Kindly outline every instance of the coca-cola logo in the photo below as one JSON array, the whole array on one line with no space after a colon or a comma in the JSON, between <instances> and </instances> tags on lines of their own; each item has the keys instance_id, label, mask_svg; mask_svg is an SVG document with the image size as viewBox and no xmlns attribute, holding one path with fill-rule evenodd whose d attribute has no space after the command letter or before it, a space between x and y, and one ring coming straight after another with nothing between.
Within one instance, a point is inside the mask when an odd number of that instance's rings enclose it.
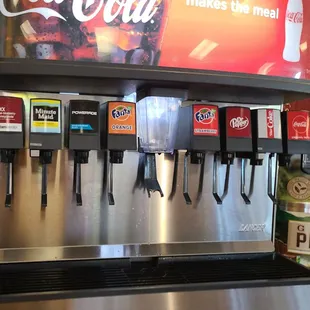
<instances>
[{"instance_id":1,"label":"coca-cola logo","mask_svg":"<svg viewBox=\"0 0 310 310\"><path fill-rule=\"evenodd\" d=\"M292 12L288 11L286 15L286 19L291 22L294 23L303 23L303 13L301 12Z\"/></svg>"},{"instance_id":2,"label":"coca-cola logo","mask_svg":"<svg viewBox=\"0 0 310 310\"><path fill-rule=\"evenodd\" d=\"M307 119L306 117L302 115L297 115L293 120L292 125L294 130L299 133L305 133L307 130L308 124Z\"/></svg>"},{"instance_id":3,"label":"coca-cola logo","mask_svg":"<svg viewBox=\"0 0 310 310\"><path fill-rule=\"evenodd\" d=\"M267 113L267 126L269 129L273 129L274 127L274 116L273 111L270 111L270 109Z\"/></svg>"},{"instance_id":4,"label":"coca-cola logo","mask_svg":"<svg viewBox=\"0 0 310 310\"><path fill-rule=\"evenodd\" d=\"M123 23L140 23L138 22L146 23L151 21L158 8L158 0L101 0L97 1L93 0L72 0L72 13L75 18L76 19L81 22L86 22L92 20L101 10L104 6L103 13L103 20L107 23L109 23L116 19L121 14L121 19ZM39 2L42 3L42 7L33 8L18 12L12 12L8 11L4 3L4 0L0 0L0 13L7 17L14 17L31 13L36 13L42 15L45 19L49 19L51 17L55 17L66 21L66 17L62 15L58 12L48 7L47 4L53 3L60 4L69 0L28 0L31 8L31 3L35 3ZM85 15L84 9L87 9L96 4L96 8L92 8L92 13L89 15Z\"/></svg>"},{"instance_id":5,"label":"coca-cola logo","mask_svg":"<svg viewBox=\"0 0 310 310\"><path fill-rule=\"evenodd\" d=\"M249 119L246 117L235 117L230 120L230 127L236 130L243 130L248 127L249 123Z\"/></svg>"},{"instance_id":6,"label":"coca-cola logo","mask_svg":"<svg viewBox=\"0 0 310 310\"><path fill-rule=\"evenodd\" d=\"M215 109L203 108L201 109L195 113L195 120L200 123L207 124L209 124L215 119L216 111Z\"/></svg>"}]
</instances>

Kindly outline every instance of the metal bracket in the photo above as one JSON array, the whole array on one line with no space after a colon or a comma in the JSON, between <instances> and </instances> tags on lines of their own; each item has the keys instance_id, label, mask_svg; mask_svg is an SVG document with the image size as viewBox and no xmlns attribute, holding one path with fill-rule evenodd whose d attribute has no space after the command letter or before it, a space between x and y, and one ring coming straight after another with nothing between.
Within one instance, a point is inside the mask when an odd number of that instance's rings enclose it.
<instances>
[{"instance_id":1,"label":"metal bracket","mask_svg":"<svg viewBox=\"0 0 310 310\"><path fill-rule=\"evenodd\" d=\"M232 165L228 164L226 166L226 170L224 187L223 194L220 196L219 197L218 190L218 158L219 154L217 153L214 154L213 169L213 196L215 199L217 203L217 204L222 205L223 201L225 198L228 192L229 185L230 167Z\"/></svg>"}]
</instances>

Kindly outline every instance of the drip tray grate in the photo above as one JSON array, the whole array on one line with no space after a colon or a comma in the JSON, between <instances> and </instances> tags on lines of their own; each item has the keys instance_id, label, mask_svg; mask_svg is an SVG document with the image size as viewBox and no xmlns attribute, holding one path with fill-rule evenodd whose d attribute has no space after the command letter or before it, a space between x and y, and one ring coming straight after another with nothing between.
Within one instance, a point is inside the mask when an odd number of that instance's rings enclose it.
<instances>
[{"instance_id":1,"label":"drip tray grate","mask_svg":"<svg viewBox=\"0 0 310 310\"><path fill-rule=\"evenodd\" d=\"M58 298L80 296L99 295L109 295L167 291L181 291L201 289L205 289L276 285L286 285L294 283L310 283L310 271L280 256L268 254L257 256L226 256L173 259L150 260L145 262L112 261L108 264L104 261L94 261L10 264L0 265L0 300L4 301L16 298L27 299L49 298L53 292ZM48 297L44 297L44 293L48 293Z\"/></svg>"}]
</instances>

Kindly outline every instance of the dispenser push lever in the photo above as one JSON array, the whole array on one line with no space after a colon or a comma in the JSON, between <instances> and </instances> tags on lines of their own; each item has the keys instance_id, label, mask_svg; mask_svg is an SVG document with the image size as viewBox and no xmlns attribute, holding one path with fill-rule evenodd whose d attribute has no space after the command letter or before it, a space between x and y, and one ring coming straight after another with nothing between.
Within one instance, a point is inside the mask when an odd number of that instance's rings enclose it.
<instances>
[{"instance_id":1,"label":"dispenser push lever","mask_svg":"<svg viewBox=\"0 0 310 310\"><path fill-rule=\"evenodd\" d=\"M1 150L1 161L5 163L7 166L7 177L6 190L5 207L10 207L12 203L13 185L13 162L15 154L15 150Z\"/></svg>"},{"instance_id":2,"label":"dispenser push lever","mask_svg":"<svg viewBox=\"0 0 310 310\"><path fill-rule=\"evenodd\" d=\"M251 204L251 202L246 193L245 192L245 160L247 159L242 158L241 161L241 182L240 193L244 201L247 205Z\"/></svg>"},{"instance_id":3,"label":"dispenser push lever","mask_svg":"<svg viewBox=\"0 0 310 310\"><path fill-rule=\"evenodd\" d=\"M41 193L41 207L47 207L47 165L52 163L52 151L48 150L41 150L39 159L40 163L42 166L42 174Z\"/></svg>"},{"instance_id":4,"label":"dispenser push lever","mask_svg":"<svg viewBox=\"0 0 310 310\"><path fill-rule=\"evenodd\" d=\"M82 206L82 202L81 179L81 164L85 164L88 163L89 153L89 151L85 150L77 150L74 152L75 170L75 184L76 202L77 206Z\"/></svg>"},{"instance_id":5,"label":"dispenser push lever","mask_svg":"<svg viewBox=\"0 0 310 310\"><path fill-rule=\"evenodd\" d=\"M214 154L213 169L213 196L218 204L221 205L228 192L229 183L230 167L230 163L227 163L226 170L224 187L223 194L220 196L219 197L218 190L218 158L219 154L217 153Z\"/></svg>"},{"instance_id":6,"label":"dispenser push lever","mask_svg":"<svg viewBox=\"0 0 310 310\"><path fill-rule=\"evenodd\" d=\"M268 175L267 186L267 190L269 198L274 202L272 203L276 203L276 198L273 190L272 181L272 160L275 154L274 153L270 153L268 159Z\"/></svg>"},{"instance_id":7,"label":"dispenser push lever","mask_svg":"<svg viewBox=\"0 0 310 310\"><path fill-rule=\"evenodd\" d=\"M191 205L192 203L192 201L189 195L188 188L188 159L190 155L190 152L186 152L184 159L184 167L183 184L183 195L185 199L187 205Z\"/></svg>"},{"instance_id":8,"label":"dispenser push lever","mask_svg":"<svg viewBox=\"0 0 310 310\"><path fill-rule=\"evenodd\" d=\"M108 197L109 205L115 205L115 202L113 192L113 164L114 163L110 162L109 166L109 170L108 187Z\"/></svg>"}]
</instances>

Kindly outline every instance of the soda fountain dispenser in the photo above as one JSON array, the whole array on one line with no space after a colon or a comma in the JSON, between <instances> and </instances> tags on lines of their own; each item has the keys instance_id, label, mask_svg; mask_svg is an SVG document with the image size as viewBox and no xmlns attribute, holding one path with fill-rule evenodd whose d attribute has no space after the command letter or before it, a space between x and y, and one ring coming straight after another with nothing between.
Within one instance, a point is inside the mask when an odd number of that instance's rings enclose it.
<instances>
[{"instance_id":1,"label":"soda fountain dispenser","mask_svg":"<svg viewBox=\"0 0 310 310\"><path fill-rule=\"evenodd\" d=\"M81 176L81 164L87 164L88 162L90 150L100 150L100 105L98 101L84 100L71 100L67 108L69 120L68 125L67 145L68 149L74 151L74 184L76 196L76 203L79 207L82 205Z\"/></svg>"},{"instance_id":2,"label":"soda fountain dispenser","mask_svg":"<svg viewBox=\"0 0 310 310\"><path fill-rule=\"evenodd\" d=\"M189 108L191 109L190 113L191 117L190 123L190 146L187 151L184 158L184 166L183 189L183 195L187 204L191 206L192 201L188 192L188 158L190 155L191 163L194 164L202 164L204 159L206 151L217 152L220 150L220 139L219 116L219 110L217 106L208 104L194 104ZM216 196L217 202L218 200Z\"/></svg>"},{"instance_id":3,"label":"soda fountain dispenser","mask_svg":"<svg viewBox=\"0 0 310 310\"><path fill-rule=\"evenodd\" d=\"M0 97L0 150L1 162L7 165L7 178L6 191L5 206L10 207L12 202L13 186L13 164L15 155L17 150L24 148L24 104L22 99L13 97Z\"/></svg>"},{"instance_id":4,"label":"soda fountain dispenser","mask_svg":"<svg viewBox=\"0 0 310 310\"><path fill-rule=\"evenodd\" d=\"M108 196L109 204L114 205L115 203L113 191L113 164L122 164L125 150L137 150L136 121L136 104L131 102L119 101L109 101L102 105L101 104L102 126L102 133L101 137L103 149L109 150L109 161Z\"/></svg>"},{"instance_id":5,"label":"soda fountain dispenser","mask_svg":"<svg viewBox=\"0 0 310 310\"><path fill-rule=\"evenodd\" d=\"M310 111L285 111L281 113L282 125L283 149L283 153L279 155L279 166L289 166L292 154L301 154L301 169L304 171L309 171L309 163L308 158L310 143Z\"/></svg>"},{"instance_id":6,"label":"soda fountain dispenser","mask_svg":"<svg viewBox=\"0 0 310 310\"><path fill-rule=\"evenodd\" d=\"M42 166L41 204L42 208L47 206L47 165L52 163L52 155L54 150L62 149L62 106L60 100L52 99L43 99L39 98L30 100L31 109L30 124L30 138L29 136L30 154L31 157L39 157L39 161Z\"/></svg>"},{"instance_id":7,"label":"soda fountain dispenser","mask_svg":"<svg viewBox=\"0 0 310 310\"><path fill-rule=\"evenodd\" d=\"M162 198L164 195L157 178L156 161L155 154L168 153L173 154L177 128L178 114L181 101L181 97L168 97L168 93L181 95L181 92L168 90L156 89L148 89L138 93L137 113L138 117L138 142L139 152L144 153L144 170L143 168L144 185L150 198L150 193L158 191Z\"/></svg>"},{"instance_id":8,"label":"soda fountain dispenser","mask_svg":"<svg viewBox=\"0 0 310 310\"><path fill-rule=\"evenodd\" d=\"M228 187L230 166L234 163L234 159L237 152L252 152L253 149L252 144L251 117L251 112L249 108L233 106L235 107L225 107L220 109L221 143L221 163L227 165L224 192L228 191ZM250 204L251 203L245 191L245 158L241 158L241 182L240 193L245 203ZM214 193L216 198L217 187L216 182L214 182L216 186ZM221 200L217 199L220 204Z\"/></svg>"}]
</instances>

